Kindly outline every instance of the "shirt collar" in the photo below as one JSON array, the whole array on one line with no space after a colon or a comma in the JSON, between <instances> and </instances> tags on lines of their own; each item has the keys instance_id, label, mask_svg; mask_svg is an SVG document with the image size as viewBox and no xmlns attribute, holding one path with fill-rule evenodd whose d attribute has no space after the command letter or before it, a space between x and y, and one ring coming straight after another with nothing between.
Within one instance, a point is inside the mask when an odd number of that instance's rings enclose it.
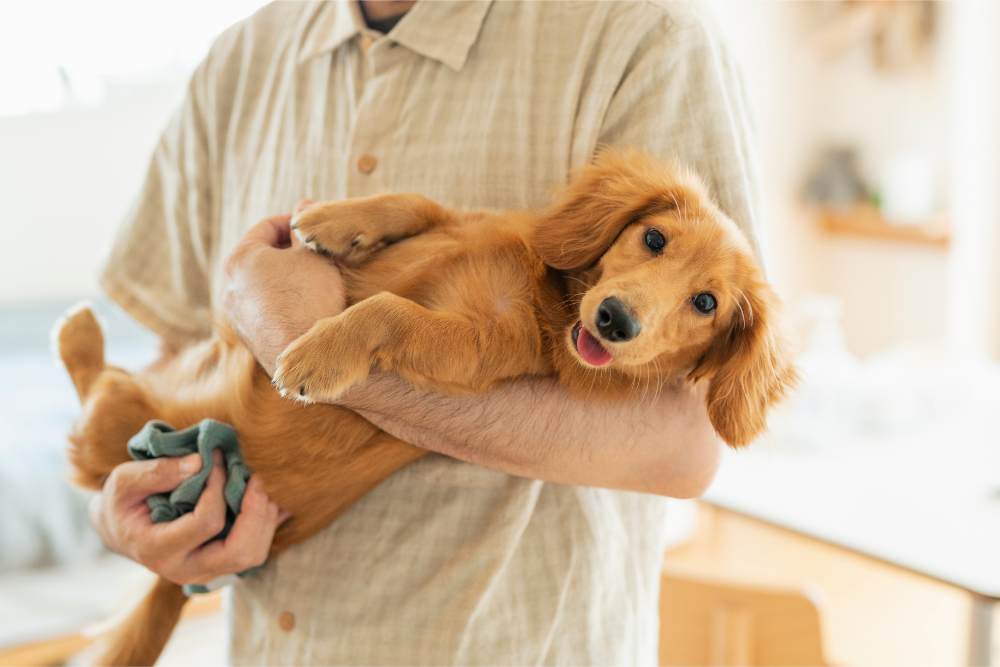
<instances>
[{"instance_id":1,"label":"shirt collar","mask_svg":"<svg viewBox=\"0 0 1000 667\"><path fill-rule=\"evenodd\" d=\"M457 71L463 68L470 49L476 41L492 0L476 0L448 2L420 0L403 18L389 34L394 41L421 55L437 60ZM346 41L367 28L356 0L337 0L323 3L301 48L298 60L301 63L333 51Z\"/></svg>"},{"instance_id":2,"label":"shirt collar","mask_svg":"<svg viewBox=\"0 0 1000 667\"><path fill-rule=\"evenodd\" d=\"M312 24L307 33L300 49L298 60L299 64L333 51L343 43L366 28L359 6L354 0L338 0L334 2L322 2L313 16Z\"/></svg>"}]
</instances>

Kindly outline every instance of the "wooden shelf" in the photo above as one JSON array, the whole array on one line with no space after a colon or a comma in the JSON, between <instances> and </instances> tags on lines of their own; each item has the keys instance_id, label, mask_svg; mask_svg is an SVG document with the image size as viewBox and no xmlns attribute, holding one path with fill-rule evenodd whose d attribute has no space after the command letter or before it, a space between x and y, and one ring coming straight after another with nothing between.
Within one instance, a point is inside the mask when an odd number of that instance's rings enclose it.
<instances>
[{"instance_id":1,"label":"wooden shelf","mask_svg":"<svg viewBox=\"0 0 1000 667\"><path fill-rule=\"evenodd\" d=\"M821 208L816 211L821 228L829 234L858 236L862 237L927 245L947 248L950 242L950 226L948 220L943 216L930 219L924 224L907 226L891 225L884 220L874 206L860 205L845 209L829 208Z\"/></svg>"}]
</instances>

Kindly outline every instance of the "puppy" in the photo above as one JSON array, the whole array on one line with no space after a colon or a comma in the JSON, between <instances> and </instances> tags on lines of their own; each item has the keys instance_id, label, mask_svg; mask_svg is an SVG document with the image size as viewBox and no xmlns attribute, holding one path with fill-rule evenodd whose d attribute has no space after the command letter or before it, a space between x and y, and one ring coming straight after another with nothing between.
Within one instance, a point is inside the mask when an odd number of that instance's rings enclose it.
<instances>
[{"instance_id":1,"label":"puppy","mask_svg":"<svg viewBox=\"0 0 1000 667\"><path fill-rule=\"evenodd\" d=\"M189 348L172 360L135 376L104 363L102 332L88 309L71 312L57 331L58 349L84 407L71 435L70 459L81 485L100 490L116 465L128 460L125 443L152 418L182 429L208 416L236 427L247 464L257 471L270 498L293 515L276 533L270 555L315 534L388 476L425 453L386 434L352 412L328 404L376 368L392 371L415 385L451 395L485 392L523 375L554 376L572 392L598 401L634 400L680 378L708 382L707 410L715 430L732 447L748 444L765 428L767 411L797 381L788 344L783 336L777 298L764 280L745 237L717 207L695 175L635 152L605 152L576 174L552 210L533 213L456 212L414 194L394 194L316 205L296 213L292 228L309 247L332 258L342 269L349 307L340 315L322 320L281 354L273 383L225 325L217 326L214 338ZM179 586L161 578L143 602L109 638L101 664L153 664L168 639L186 599Z\"/></svg>"},{"instance_id":2,"label":"puppy","mask_svg":"<svg viewBox=\"0 0 1000 667\"><path fill-rule=\"evenodd\" d=\"M274 379L280 391L307 401L332 401L375 368L392 370L413 384L444 393L485 393L511 378L527 374L556 375L565 386L587 397L624 401L642 389L686 376L693 382L710 377L707 411L718 434L731 446L746 445L765 428L767 409L785 393L796 377L782 330L777 297L764 281L745 236L712 202L704 186L693 174L634 151L625 154L606 152L578 173L553 210L543 213L458 213L414 194L394 194L317 205L296 215L291 226L305 244L339 263L352 306L338 316L320 321L281 355Z\"/></svg>"}]
</instances>

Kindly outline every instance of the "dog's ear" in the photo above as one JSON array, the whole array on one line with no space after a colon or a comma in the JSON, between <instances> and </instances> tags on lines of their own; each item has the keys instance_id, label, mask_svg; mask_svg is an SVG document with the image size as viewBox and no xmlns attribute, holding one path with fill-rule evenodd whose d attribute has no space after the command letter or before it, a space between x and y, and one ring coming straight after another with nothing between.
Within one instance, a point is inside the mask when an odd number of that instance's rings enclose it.
<instances>
[{"instance_id":1,"label":"dog's ear","mask_svg":"<svg viewBox=\"0 0 1000 667\"><path fill-rule=\"evenodd\" d=\"M740 301L730 322L717 336L689 378L695 382L708 378L707 410L715 431L729 446L736 447L748 444L765 429L768 410L783 398L798 383L798 374L793 364L791 345L785 333L778 298L766 283L757 280L755 286L735 295Z\"/></svg>"},{"instance_id":2,"label":"dog's ear","mask_svg":"<svg viewBox=\"0 0 1000 667\"><path fill-rule=\"evenodd\" d=\"M685 170L665 165L638 151L619 152L604 151L597 154L592 163L576 172L554 207L539 220L530 244L546 264L558 270L575 270L590 267L609 248L627 225L653 213L677 208L691 197L706 196L700 183Z\"/></svg>"}]
</instances>

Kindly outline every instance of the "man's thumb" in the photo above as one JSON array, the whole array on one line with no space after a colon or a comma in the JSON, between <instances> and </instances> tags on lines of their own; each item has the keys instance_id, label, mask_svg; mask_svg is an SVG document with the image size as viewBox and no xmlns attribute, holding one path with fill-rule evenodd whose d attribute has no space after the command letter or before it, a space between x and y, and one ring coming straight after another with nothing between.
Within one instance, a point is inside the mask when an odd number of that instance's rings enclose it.
<instances>
[{"instance_id":1,"label":"man's thumb","mask_svg":"<svg viewBox=\"0 0 1000 667\"><path fill-rule=\"evenodd\" d=\"M200 454L195 453L183 457L171 458L166 457L153 460L132 462L123 464L116 469L116 485L128 489L130 495L140 495L144 497L152 494L170 491L178 487L183 481L199 471L203 467Z\"/></svg>"}]
</instances>

